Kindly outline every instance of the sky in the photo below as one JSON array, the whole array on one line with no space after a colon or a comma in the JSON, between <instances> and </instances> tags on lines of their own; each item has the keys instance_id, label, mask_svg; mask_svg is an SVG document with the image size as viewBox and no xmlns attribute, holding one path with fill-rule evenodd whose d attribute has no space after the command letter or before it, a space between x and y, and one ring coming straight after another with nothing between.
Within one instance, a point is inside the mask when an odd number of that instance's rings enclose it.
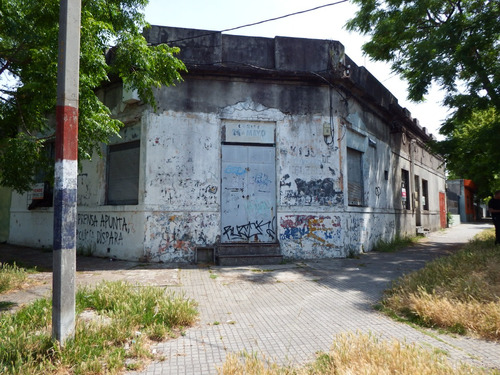
<instances>
[{"instance_id":1,"label":"sky","mask_svg":"<svg viewBox=\"0 0 500 375\"><path fill-rule=\"evenodd\" d=\"M348 1L309 12L228 32L226 34L268 37L282 36L334 40L341 42L345 47L346 54L359 66L364 66L385 86L393 93L402 107L406 107L411 113L413 117L418 119L422 127L426 127L436 138L443 139L438 133L440 125L447 115L447 109L440 104L444 96L436 87L432 87L424 103L415 103L407 100L407 84L392 73L389 64L371 61L362 51L362 45L369 37L345 30L345 24L358 11L356 6ZM151 0L145 10L146 21L153 25L169 26L219 31L270 19L332 3L335 0L254 0L250 1L230 0L183 0L179 1L159 0Z\"/></svg>"}]
</instances>

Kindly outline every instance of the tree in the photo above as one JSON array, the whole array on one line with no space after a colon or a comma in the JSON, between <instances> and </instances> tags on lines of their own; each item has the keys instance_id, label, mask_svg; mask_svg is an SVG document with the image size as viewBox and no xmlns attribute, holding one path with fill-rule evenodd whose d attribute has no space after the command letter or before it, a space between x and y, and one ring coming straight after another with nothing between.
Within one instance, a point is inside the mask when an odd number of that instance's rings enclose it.
<instances>
[{"instance_id":1,"label":"tree","mask_svg":"<svg viewBox=\"0 0 500 375\"><path fill-rule=\"evenodd\" d=\"M477 195L481 198L487 197L500 188L500 133L499 128L500 118L500 114L494 107L486 110L474 112L469 120L455 127L450 137L439 143L435 146L448 162L447 168L451 171L449 179L462 178L472 179L478 187Z\"/></svg>"},{"instance_id":2,"label":"tree","mask_svg":"<svg viewBox=\"0 0 500 375\"><path fill-rule=\"evenodd\" d=\"M444 103L452 109L452 113L439 130L446 138L443 144L437 143L436 150L444 152L449 170L465 178L472 175L474 171L485 167L483 162L488 162L487 171L492 176L500 176L500 166L495 148L483 149L481 153L486 160L475 158L462 158L463 152L467 152L467 146L479 151L482 145L470 137L479 135L477 131L484 131L484 136L500 133L498 114L500 110L500 21L500 2L492 0L353 0L360 7L354 18L348 22L347 28L371 35L371 40L363 46L364 52L375 60L390 62L392 70L408 81L409 100L422 101L433 81L446 91ZM490 126L478 126L475 121L479 118ZM496 120L486 118L491 112L496 114Z\"/></svg>"},{"instance_id":3,"label":"tree","mask_svg":"<svg viewBox=\"0 0 500 375\"><path fill-rule=\"evenodd\" d=\"M59 0L48 0L31 2L20 0L0 0L0 185L9 186L20 192L31 189L36 171L43 170L50 175L51 162L44 145L54 138L55 124L53 120L56 102ZM147 25L142 12L148 0L82 0L80 71L79 121L79 158L90 159L94 152L99 149L100 144L119 132L121 122L112 118L109 110L97 97L96 90L112 77L122 80L125 87L136 89L141 99L155 108L154 89L163 85L170 85L181 79L180 72L186 69L184 65L175 55L178 49L163 45L149 46L141 33ZM110 47L114 45L110 55Z\"/></svg>"}]
</instances>

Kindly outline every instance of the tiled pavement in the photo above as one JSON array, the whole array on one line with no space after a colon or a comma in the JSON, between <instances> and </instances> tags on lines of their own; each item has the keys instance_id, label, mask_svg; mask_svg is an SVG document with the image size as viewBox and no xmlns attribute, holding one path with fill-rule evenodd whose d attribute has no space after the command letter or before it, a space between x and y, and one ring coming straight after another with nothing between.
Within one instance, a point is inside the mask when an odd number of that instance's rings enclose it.
<instances>
[{"instance_id":1,"label":"tiled pavement","mask_svg":"<svg viewBox=\"0 0 500 375\"><path fill-rule=\"evenodd\" d=\"M196 326L186 329L184 336L155 345L156 352L164 356L164 361L151 363L144 371L128 373L133 375L186 374L215 374L229 353L251 353L280 364L289 365L305 363L313 360L316 352L328 350L336 334L355 331L370 332L385 339L393 338L417 343L429 348L438 348L448 353L452 359L500 369L500 344L478 340L439 334L434 331L413 328L406 324L396 322L376 311L373 307L392 280L405 273L422 267L427 261L455 250L482 230L491 226L487 224L464 224L431 234L423 243L396 253L367 253L356 259L337 259L295 262L278 266L240 267L216 267L172 266L155 264L147 265L94 258L77 258L77 283L93 283L103 279L110 280L124 279L134 282L164 286L199 302L200 320ZM10 247L0 244L0 261L17 259L25 264L34 264L49 268L51 264L50 254L31 249ZM14 294L0 296L0 300L6 300L21 304L50 292L50 271L38 276L47 282L35 289Z\"/></svg>"},{"instance_id":2,"label":"tiled pavement","mask_svg":"<svg viewBox=\"0 0 500 375\"><path fill-rule=\"evenodd\" d=\"M447 352L453 360L460 360L488 367L500 368L500 344L439 334L429 330L415 329L406 324L396 322L374 310L373 306L389 283L401 274L420 267L428 260L456 249L457 245L466 241L487 226L464 224L446 231L432 234L426 243L398 253L370 253L356 259L310 261L270 267L212 267L208 269L179 268L179 286L172 288L199 302L201 318L197 326L187 330L185 336L159 344L155 350L165 356L165 360L153 363L143 371L129 374L215 374L228 353L251 353L280 364L291 365L313 361L316 351L328 351L335 335L344 332L371 332L385 339L395 338L441 349Z\"/></svg>"}]
</instances>

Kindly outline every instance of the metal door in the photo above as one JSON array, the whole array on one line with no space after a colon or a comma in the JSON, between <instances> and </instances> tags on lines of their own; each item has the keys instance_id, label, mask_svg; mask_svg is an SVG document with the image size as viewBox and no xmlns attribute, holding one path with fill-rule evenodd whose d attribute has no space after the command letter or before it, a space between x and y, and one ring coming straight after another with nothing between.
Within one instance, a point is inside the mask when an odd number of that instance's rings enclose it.
<instances>
[{"instance_id":1,"label":"metal door","mask_svg":"<svg viewBox=\"0 0 500 375\"><path fill-rule=\"evenodd\" d=\"M447 219L446 202L445 193L441 192L439 192L439 204L440 218L440 222L441 228L446 228L447 226Z\"/></svg>"},{"instance_id":2,"label":"metal door","mask_svg":"<svg viewBox=\"0 0 500 375\"><path fill-rule=\"evenodd\" d=\"M222 152L221 226L222 230L221 241L225 243L240 242L249 243L260 242L267 243L276 242L276 205L275 150L274 146L222 145Z\"/></svg>"}]
</instances>

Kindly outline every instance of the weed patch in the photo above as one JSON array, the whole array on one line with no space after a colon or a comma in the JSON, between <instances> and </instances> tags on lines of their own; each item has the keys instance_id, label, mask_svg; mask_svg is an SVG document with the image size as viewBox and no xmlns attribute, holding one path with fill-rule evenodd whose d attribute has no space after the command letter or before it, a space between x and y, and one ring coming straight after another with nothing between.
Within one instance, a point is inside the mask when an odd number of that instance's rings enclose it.
<instances>
[{"instance_id":1,"label":"weed patch","mask_svg":"<svg viewBox=\"0 0 500 375\"><path fill-rule=\"evenodd\" d=\"M0 294L7 292L11 290L21 289L29 284L28 275L36 271L29 271L24 268L18 267L15 263L11 265L7 263L0 263Z\"/></svg>"},{"instance_id":2,"label":"weed patch","mask_svg":"<svg viewBox=\"0 0 500 375\"><path fill-rule=\"evenodd\" d=\"M228 356L225 363L219 370L219 374L224 375L242 374L249 375L328 375L332 374L341 375L359 374L376 375L380 374L429 375L499 374L498 370L487 370L466 365L461 363L456 366L450 363L444 352L427 350L413 344L402 343L396 340L390 341L384 341L370 334L351 333L337 335L329 352L325 353L318 353L315 361L302 367L280 367L268 361L261 360L255 355L243 354L239 356L233 354Z\"/></svg>"},{"instance_id":3,"label":"weed patch","mask_svg":"<svg viewBox=\"0 0 500 375\"><path fill-rule=\"evenodd\" d=\"M420 240L420 237L414 236L401 236L397 235L393 240L389 241L379 240L375 245L373 250L381 252L395 252L404 248L412 245L416 243Z\"/></svg>"},{"instance_id":4,"label":"weed patch","mask_svg":"<svg viewBox=\"0 0 500 375\"><path fill-rule=\"evenodd\" d=\"M69 372L79 374L117 373L125 369L139 369L153 356L149 349L150 341L157 341L177 335L181 327L193 325L197 315L194 302L160 288L136 286L121 282L104 282L93 288L87 287L79 290L76 296L77 316L74 339L69 340L62 349L51 339L51 301L47 299L39 300L13 314L4 314L0 316L0 335L2 342L0 349L0 373L21 374L57 374ZM85 311L94 313L95 319L83 319L80 314Z\"/></svg>"},{"instance_id":5,"label":"weed patch","mask_svg":"<svg viewBox=\"0 0 500 375\"><path fill-rule=\"evenodd\" d=\"M500 252L492 245L494 233L490 231L486 231L470 242L460 251L452 255L440 258L427 264L424 268L398 279L386 293L382 302L385 308L414 322L427 326L446 329L452 332L466 334L492 340L500 340Z\"/></svg>"}]
</instances>

